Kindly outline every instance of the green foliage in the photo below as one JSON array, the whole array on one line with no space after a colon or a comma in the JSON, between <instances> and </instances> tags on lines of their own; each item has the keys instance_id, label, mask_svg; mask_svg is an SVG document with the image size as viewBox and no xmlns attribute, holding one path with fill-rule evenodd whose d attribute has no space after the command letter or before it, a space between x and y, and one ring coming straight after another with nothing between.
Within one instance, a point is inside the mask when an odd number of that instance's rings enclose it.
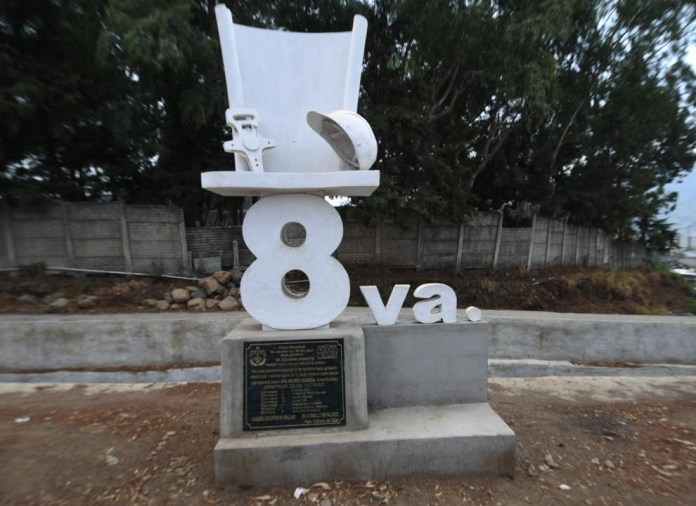
<instances>
[{"instance_id":1,"label":"green foliage","mask_svg":"<svg viewBox=\"0 0 696 506\"><path fill-rule=\"evenodd\" d=\"M599 226L620 239L639 239L658 252L670 246L674 234L659 216L675 202L675 195L664 190L666 184L685 175L696 161L695 76L683 59L696 16L694 5L680 0L540 0L535 2L422 0L278 0L267 2L247 0L230 4L237 22L253 26L309 32L347 30L355 13L367 16L369 25L359 112L371 123L381 146L376 168L382 171L382 185L370 199L354 199L355 212L368 220L384 214L398 219L409 211L428 219L443 217L459 220L475 210L503 209L519 213L531 209L579 223ZM225 86L212 0L53 0L4 0L0 12L0 199L12 201L50 197L70 200L117 199L129 202L170 203L183 207L189 224L202 219L209 210L240 206L239 200L219 197L200 189L199 174L205 170L231 169L234 160L220 146L230 135L224 126Z\"/></svg>"},{"instance_id":2,"label":"green foliage","mask_svg":"<svg viewBox=\"0 0 696 506\"><path fill-rule=\"evenodd\" d=\"M119 185L137 184L140 166L145 162L138 145L130 136L139 133L131 130L128 137L117 135L121 111L128 106L129 81L112 65L98 62L95 56L94 41L100 36L105 11L99 3L86 0L56 1L50 2L30 0L0 3L0 133L0 194L5 201L22 201L53 197L75 200L102 198Z\"/></svg>"}]
</instances>

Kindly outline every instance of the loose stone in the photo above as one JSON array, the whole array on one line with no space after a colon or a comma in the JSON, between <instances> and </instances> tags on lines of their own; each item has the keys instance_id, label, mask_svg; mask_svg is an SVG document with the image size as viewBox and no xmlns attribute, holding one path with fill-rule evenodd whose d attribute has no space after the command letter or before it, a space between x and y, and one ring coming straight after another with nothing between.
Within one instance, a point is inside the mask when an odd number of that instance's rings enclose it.
<instances>
[{"instance_id":1,"label":"loose stone","mask_svg":"<svg viewBox=\"0 0 696 506\"><path fill-rule=\"evenodd\" d=\"M236 310L240 308L239 302L234 298L229 296L219 302L219 309L223 310L228 311Z\"/></svg>"},{"instance_id":2,"label":"loose stone","mask_svg":"<svg viewBox=\"0 0 696 506\"><path fill-rule=\"evenodd\" d=\"M194 299L190 299L187 303L187 307L190 309L195 310L201 310L205 308L205 300L201 298L192 298Z\"/></svg>"},{"instance_id":3,"label":"loose stone","mask_svg":"<svg viewBox=\"0 0 696 506\"><path fill-rule=\"evenodd\" d=\"M205 290L207 294L212 294L216 292L220 286L218 282L212 277L207 277L199 280L199 287Z\"/></svg>"},{"instance_id":4,"label":"loose stone","mask_svg":"<svg viewBox=\"0 0 696 506\"><path fill-rule=\"evenodd\" d=\"M176 303L184 303L188 301L191 297L189 291L186 289L177 288L177 289L172 290L171 294L172 300Z\"/></svg>"},{"instance_id":5,"label":"loose stone","mask_svg":"<svg viewBox=\"0 0 696 506\"><path fill-rule=\"evenodd\" d=\"M170 308L170 302L169 302L165 300L157 300L155 306L158 310L162 311L166 310Z\"/></svg>"},{"instance_id":6,"label":"loose stone","mask_svg":"<svg viewBox=\"0 0 696 506\"><path fill-rule=\"evenodd\" d=\"M232 273L228 271L218 271L213 274L214 279L219 283L223 285L229 283L232 279Z\"/></svg>"}]
</instances>

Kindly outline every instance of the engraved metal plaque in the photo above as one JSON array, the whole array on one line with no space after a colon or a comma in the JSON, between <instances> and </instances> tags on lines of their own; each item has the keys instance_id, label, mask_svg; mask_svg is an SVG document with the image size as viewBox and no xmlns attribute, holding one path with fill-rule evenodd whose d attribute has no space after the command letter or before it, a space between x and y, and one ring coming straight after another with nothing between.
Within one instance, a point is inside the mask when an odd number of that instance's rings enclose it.
<instances>
[{"instance_id":1,"label":"engraved metal plaque","mask_svg":"<svg viewBox=\"0 0 696 506\"><path fill-rule=\"evenodd\" d=\"M244 402L243 431L291 428L339 426L345 426L344 339L278 341L268 342L244 342Z\"/></svg>"}]
</instances>

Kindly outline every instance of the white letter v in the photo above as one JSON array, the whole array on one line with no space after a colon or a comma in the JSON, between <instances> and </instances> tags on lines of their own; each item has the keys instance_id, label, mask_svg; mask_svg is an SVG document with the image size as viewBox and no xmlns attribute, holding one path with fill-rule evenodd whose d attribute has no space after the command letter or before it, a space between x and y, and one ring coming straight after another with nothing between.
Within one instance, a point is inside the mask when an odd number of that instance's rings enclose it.
<instances>
[{"instance_id":1,"label":"white letter v","mask_svg":"<svg viewBox=\"0 0 696 506\"><path fill-rule=\"evenodd\" d=\"M384 306L378 290L376 286L361 286L360 289L378 325L393 325L395 324L408 292L410 285L402 285L396 284L393 289L386 306Z\"/></svg>"}]
</instances>

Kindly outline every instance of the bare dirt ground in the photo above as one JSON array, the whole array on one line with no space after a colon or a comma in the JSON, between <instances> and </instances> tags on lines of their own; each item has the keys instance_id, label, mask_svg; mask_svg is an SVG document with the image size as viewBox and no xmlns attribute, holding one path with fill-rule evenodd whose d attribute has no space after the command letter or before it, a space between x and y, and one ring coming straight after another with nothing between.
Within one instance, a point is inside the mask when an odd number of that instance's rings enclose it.
<instances>
[{"instance_id":1,"label":"bare dirt ground","mask_svg":"<svg viewBox=\"0 0 696 506\"><path fill-rule=\"evenodd\" d=\"M216 489L213 483L212 450L217 438L219 384L193 384L173 386L102 385L76 386L0 385L0 504L68 505L117 504L193 505L202 504L249 505L373 505L380 504L425 505L475 504L498 505L536 504L641 505L696 505L696 378L545 378L493 380L490 385L491 404L516 432L518 441L515 478L449 476L445 477L417 476L374 482L300 483L248 490ZM292 494L298 485L311 489L298 500ZM16 423L28 415L30 422Z\"/></svg>"},{"instance_id":2,"label":"bare dirt ground","mask_svg":"<svg viewBox=\"0 0 696 506\"><path fill-rule=\"evenodd\" d=\"M671 273L643 268L624 271L611 271L606 269L574 266L537 269L529 272L521 268L490 270L472 270L455 273L451 270L421 270L372 266L348 266L351 283L350 305L364 306L365 302L359 290L359 286L376 285L385 300L395 284L410 284L412 288L404 306L410 307L414 304L413 291L420 284L434 282L446 283L456 291L460 307L475 306L488 309L531 310L584 313L646 314L686 314L696 312L696 291ZM27 294L43 297L57 294L73 301L61 313L109 313L158 312L142 302L147 299L160 299L165 292L197 283L192 280L187 281L156 277L132 277L97 275L46 275L41 268L25 268L19 276L0 274L0 313L39 314L52 310L45 305L22 301L21 296ZM81 309L73 302L81 296L95 296L96 307ZM188 311L185 307L167 311Z\"/></svg>"}]
</instances>

